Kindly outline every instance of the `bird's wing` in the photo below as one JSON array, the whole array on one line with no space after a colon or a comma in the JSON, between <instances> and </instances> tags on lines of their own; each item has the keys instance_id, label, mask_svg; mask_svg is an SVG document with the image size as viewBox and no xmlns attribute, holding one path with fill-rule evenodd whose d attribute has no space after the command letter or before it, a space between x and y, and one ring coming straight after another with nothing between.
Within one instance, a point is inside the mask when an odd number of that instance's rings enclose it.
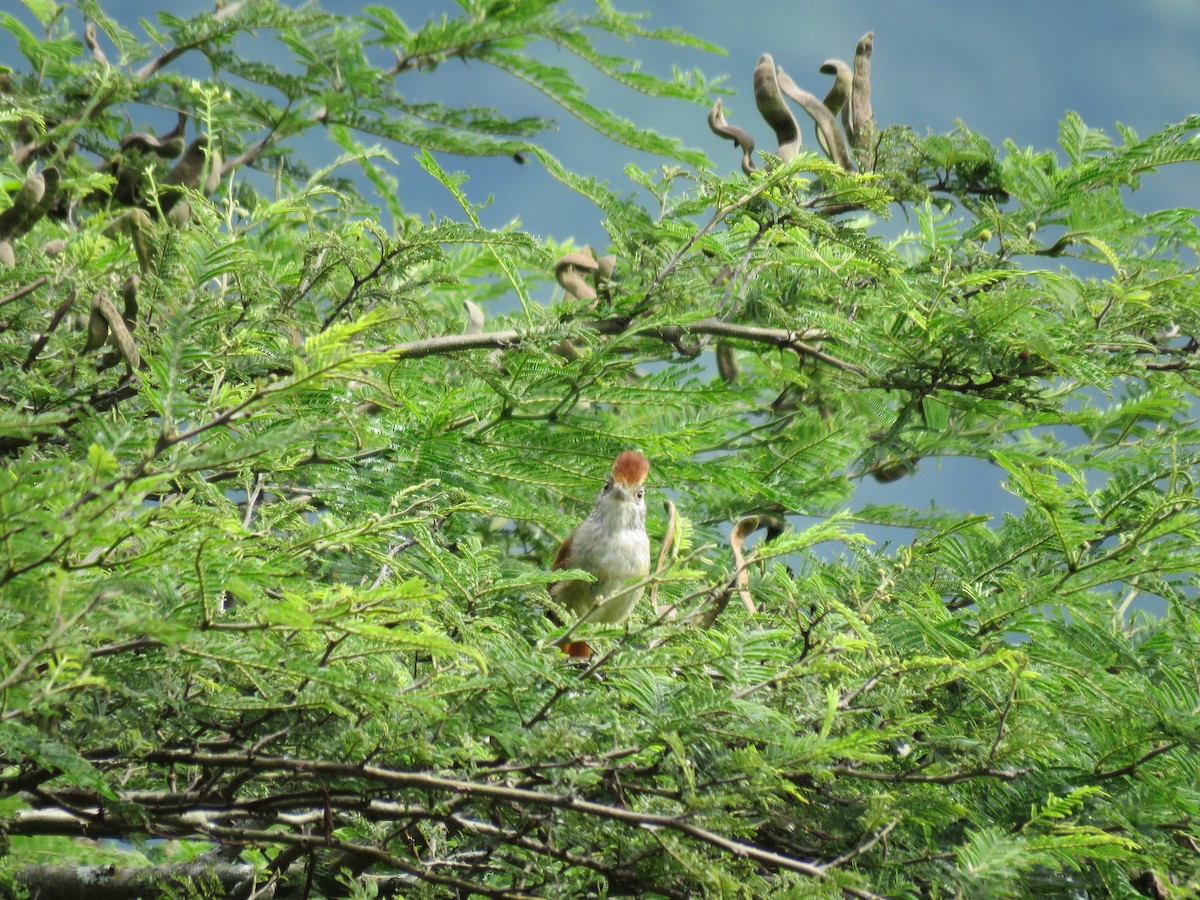
<instances>
[{"instance_id":1,"label":"bird's wing","mask_svg":"<svg viewBox=\"0 0 1200 900\"><path fill-rule=\"evenodd\" d=\"M551 566L551 570L570 568L568 561L570 557L573 539L575 532L573 531L563 542L558 550Z\"/></svg>"}]
</instances>

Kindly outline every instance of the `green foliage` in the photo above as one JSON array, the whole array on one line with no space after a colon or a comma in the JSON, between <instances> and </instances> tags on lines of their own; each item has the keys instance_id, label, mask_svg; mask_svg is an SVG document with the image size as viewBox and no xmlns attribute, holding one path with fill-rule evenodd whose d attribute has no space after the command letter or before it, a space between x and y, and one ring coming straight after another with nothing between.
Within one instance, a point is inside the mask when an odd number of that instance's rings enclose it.
<instances>
[{"instance_id":1,"label":"green foliage","mask_svg":"<svg viewBox=\"0 0 1200 900\"><path fill-rule=\"evenodd\" d=\"M1190 896L1200 889L1200 509L1197 504L1197 231L1192 210L1130 211L1128 192L1157 167L1198 161L1197 119L1117 142L1070 114L1061 127L1061 152L993 147L963 124L946 136L885 128L855 174L812 154L723 179L702 155L592 105L568 68L546 65L536 46L548 41L632 90L707 104L711 85L696 73L661 80L595 48L603 35L631 39L638 54L704 44L679 33L648 31L604 2L585 17L540 0L463 1L461 14L414 27L380 4L351 17L257 1L126 29L89 0L73 12L31 3L44 35L8 13L0 21L26 58L4 81L0 291L0 755L0 890L19 894L60 862L110 862L147 875L161 895L218 896L276 879L279 896L1072 896ZM569 665L551 643L563 631L543 615L554 550L584 512L616 451L637 446L651 458L651 493L675 507L650 510L653 543L674 537L629 628L585 628L599 652L586 666ZM593 301L554 291L555 260L573 248L480 223L473 186L447 156L519 153L594 202L607 220L617 273ZM667 158L661 171L629 170L636 196L567 170L536 142L547 123L457 101L412 103L400 88L453 59L512 72L608 139ZM962 511L855 502L863 478L888 482L946 457L972 458L1002 479L1023 510L1000 521ZM425 220L397 200L391 161L405 146L463 209L457 220ZM766 530L737 571L729 524L753 514ZM909 544L874 550L858 527L907 528ZM869 217L910 215L913 229L889 244ZM316 171L303 158L326 131L339 159ZM178 73L189 55L212 68L203 81ZM249 37L279 42L260 59ZM105 848L63 837L122 839Z\"/></svg>"}]
</instances>

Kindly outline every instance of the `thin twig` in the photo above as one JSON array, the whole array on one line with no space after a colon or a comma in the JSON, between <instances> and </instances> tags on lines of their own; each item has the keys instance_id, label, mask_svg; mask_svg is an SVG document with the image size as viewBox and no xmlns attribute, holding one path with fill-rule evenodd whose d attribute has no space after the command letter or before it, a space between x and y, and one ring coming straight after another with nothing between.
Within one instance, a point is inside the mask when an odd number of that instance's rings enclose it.
<instances>
[{"instance_id":1,"label":"thin twig","mask_svg":"<svg viewBox=\"0 0 1200 900\"><path fill-rule=\"evenodd\" d=\"M264 474L260 472L256 476L252 489L247 498L247 503L242 525L244 529L248 530L252 521L255 508L261 493L265 478Z\"/></svg>"},{"instance_id":2,"label":"thin twig","mask_svg":"<svg viewBox=\"0 0 1200 900\"><path fill-rule=\"evenodd\" d=\"M1179 747L1183 742L1173 741L1161 745L1148 752L1138 759L1125 766L1112 770L1095 772L1089 777L1094 780L1103 780L1135 774L1137 769L1152 759Z\"/></svg>"},{"instance_id":3,"label":"thin twig","mask_svg":"<svg viewBox=\"0 0 1200 900\"><path fill-rule=\"evenodd\" d=\"M840 866L851 860L868 852L891 832L901 822L900 818L895 818L864 842L855 848L827 863L826 868L832 869Z\"/></svg>"},{"instance_id":4,"label":"thin twig","mask_svg":"<svg viewBox=\"0 0 1200 900\"><path fill-rule=\"evenodd\" d=\"M996 752L1004 734L1004 730L1007 717L1013 706L1019 677L1019 673L1014 673L1012 683L1005 704L1000 716L996 736L990 748L987 760L989 764L993 762Z\"/></svg>"},{"instance_id":5,"label":"thin twig","mask_svg":"<svg viewBox=\"0 0 1200 900\"><path fill-rule=\"evenodd\" d=\"M48 282L49 276L40 276L35 280L0 299L0 308L23 297L34 291L39 287Z\"/></svg>"},{"instance_id":6,"label":"thin twig","mask_svg":"<svg viewBox=\"0 0 1200 900\"><path fill-rule=\"evenodd\" d=\"M476 782L427 773L383 768L378 766L281 757L258 757L240 753L213 753L163 749L149 752L142 757L147 762L172 763L208 768L238 768L261 772L283 772L312 777L342 777L362 779L396 787L432 791L444 791L456 796L472 796L533 807L564 809L642 828L661 828L677 831L716 848L770 866L824 879L826 867L770 851L717 833L688 821L684 814L674 815L641 811L584 800L574 795L555 794L490 782ZM277 832L243 833L240 839L270 841L286 837ZM854 896L868 898L876 895L847 888L842 888ZM287 843L305 839L298 836L286 836ZM221 835L236 839L235 828ZM338 846L327 843L320 838L320 846Z\"/></svg>"},{"instance_id":7,"label":"thin twig","mask_svg":"<svg viewBox=\"0 0 1200 900\"><path fill-rule=\"evenodd\" d=\"M831 770L834 774L867 780L896 783L954 784L975 778L994 778L1004 781L1011 781L1028 773L1030 769L998 769L987 767L938 775L924 775L917 773L889 773L868 771L845 766L836 766Z\"/></svg>"}]
</instances>

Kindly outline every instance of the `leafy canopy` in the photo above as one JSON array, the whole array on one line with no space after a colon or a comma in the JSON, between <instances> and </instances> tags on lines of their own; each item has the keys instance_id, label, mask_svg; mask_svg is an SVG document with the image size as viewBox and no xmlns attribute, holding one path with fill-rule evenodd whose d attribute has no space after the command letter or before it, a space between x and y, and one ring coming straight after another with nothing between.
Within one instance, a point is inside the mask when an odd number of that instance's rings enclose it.
<instances>
[{"instance_id":1,"label":"leafy canopy","mask_svg":"<svg viewBox=\"0 0 1200 900\"><path fill-rule=\"evenodd\" d=\"M590 104L574 69L545 62L550 44L633 90L709 106L712 86L692 72L661 80L595 48L603 37L629 38L632 55L705 44L677 32L651 31L602 0L586 15L540 0L461 1L462 13L415 27L381 4L351 15L235 1L188 20L164 12L131 28L81 0L71 9L30 1L33 19L1 16L24 58L1 76L0 240L0 883L6 893L88 891L74 862L111 862L132 895L245 896L270 883L278 896L584 896L1189 896L1200 889L1200 649L1195 210L1132 211L1129 195L1159 168L1200 158L1199 119L1116 140L1067 114L1058 151L992 146L964 125L944 136L876 124L869 105L870 40L860 43L843 97L816 101L764 56L752 82L768 128L711 113L714 159ZM585 667L569 666L551 644L562 630L545 616L548 560L587 507L614 454L635 446L651 457L652 537L663 553L628 629L587 628L600 652ZM642 193L633 199L565 168L538 143L549 122L474 106L465 98L410 102L406 87L457 61L513 75L615 144L660 155L661 169L628 169ZM453 155L517 155L592 200L606 221L612 261L508 227L484 228ZM863 479L889 482L950 456L992 463L1024 510L998 521L953 510L855 504ZM398 202L392 158L410 151L461 206L462 216L432 220ZM830 160L797 144L791 101L814 117ZM906 529L903 545L875 548L860 533L868 523ZM873 222L898 215L912 225L899 240L884 239ZM304 162L326 140L341 154L328 168ZM738 144L747 173L720 174L737 159L718 138Z\"/></svg>"}]
</instances>

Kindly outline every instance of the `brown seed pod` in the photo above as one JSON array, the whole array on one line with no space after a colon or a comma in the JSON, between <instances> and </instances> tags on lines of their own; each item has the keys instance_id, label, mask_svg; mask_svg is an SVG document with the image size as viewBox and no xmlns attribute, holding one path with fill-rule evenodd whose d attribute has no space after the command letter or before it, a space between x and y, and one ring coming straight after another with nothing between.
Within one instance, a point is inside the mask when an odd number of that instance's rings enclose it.
<instances>
[{"instance_id":1,"label":"brown seed pod","mask_svg":"<svg viewBox=\"0 0 1200 900\"><path fill-rule=\"evenodd\" d=\"M97 312L106 324L108 335L108 342L114 345L126 363L127 369L131 372L139 368L141 364L140 356L129 329L119 311L104 292L100 292L93 298L92 309L92 316L89 320L89 335L85 353L92 349L93 335L100 332L98 324L93 332L93 327Z\"/></svg>"},{"instance_id":2,"label":"brown seed pod","mask_svg":"<svg viewBox=\"0 0 1200 900\"><path fill-rule=\"evenodd\" d=\"M716 358L718 373L721 379L727 384L733 385L739 380L740 368L737 361L734 349L727 342L718 342L716 348Z\"/></svg>"},{"instance_id":3,"label":"brown seed pod","mask_svg":"<svg viewBox=\"0 0 1200 900\"><path fill-rule=\"evenodd\" d=\"M591 255L581 252L574 252L559 259L555 265L555 276L560 286L576 299L590 301L597 299L597 293L585 279L583 272L592 273L599 269L599 264Z\"/></svg>"},{"instance_id":4,"label":"brown seed pod","mask_svg":"<svg viewBox=\"0 0 1200 900\"><path fill-rule=\"evenodd\" d=\"M121 288L123 303L122 317L131 333L136 327L138 308L137 295L141 279L135 272L127 277Z\"/></svg>"},{"instance_id":5,"label":"brown seed pod","mask_svg":"<svg viewBox=\"0 0 1200 900\"><path fill-rule=\"evenodd\" d=\"M90 21L85 25L84 36L84 40L86 45L91 52L96 62L103 66L108 66L109 63L105 53L100 47L97 38L97 31L95 23Z\"/></svg>"},{"instance_id":6,"label":"brown seed pod","mask_svg":"<svg viewBox=\"0 0 1200 900\"><path fill-rule=\"evenodd\" d=\"M222 161L214 142L207 136L201 136L190 143L180 161L165 175L160 184L159 204L164 215L185 196L182 191L173 189L177 186L197 190L206 195L213 193L220 184Z\"/></svg>"},{"instance_id":7,"label":"brown seed pod","mask_svg":"<svg viewBox=\"0 0 1200 900\"><path fill-rule=\"evenodd\" d=\"M873 32L868 32L859 41L856 48L854 63L853 84L851 95L851 114L847 129L851 145L857 149L867 146L875 129L871 99L870 75L874 41Z\"/></svg>"},{"instance_id":8,"label":"brown seed pod","mask_svg":"<svg viewBox=\"0 0 1200 900\"><path fill-rule=\"evenodd\" d=\"M802 144L799 128L794 116L784 100L778 83L775 63L770 53L764 53L759 59L754 71L753 86L757 108L764 119L775 132L778 143L777 154L781 161L787 162L796 156Z\"/></svg>"},{"instance_id":9,"label":"brown seed pod","mask_svg":"<svg viewBox=\"0 0 1200 900\"><path fill-rule=\"evenodd\" d=\"M123 214L107 225L101 233L114 240L123 235L130 238L143 273L149 272L153 264L150 240L148 234L152 224L150 217L144 210L134 209Z\"/></svg>"},{"instance_id":10,"label":"brown seed pod","mask_svg":"<svg viewBox=\"0 0 1200 900\"><path fill-rule=\"evenodd\" d=\"M748 175L757 168L752 158L754 147L754 142L751 136L740 128L728 124L724 116L722 100L718 97L708 115L708 123L711 130L720 137L731 139L738 148L742 150L742 171Z\"/></svg>"},{"instance_id":11,"label":"brown seed pod","mask_svg":"<svg viewBox=\"0 0 1200 900\"><path fill-rule=\"evenodd\" d=\"M42 173L30 173L14 198L13 205L0 214L0 240L12 240L27 234L49 210L56 200L60 177L56 167L47 167Z\"/></svg>"},{"instance_id":12,"label":"brown seed pod","mask_svg":"<svg viewBox=\"0 0 1200 900\"><path fill-rule=\"evenodd\" d=\"M892 458L882 463L871 471L872 478L880 483L891 483L917 471L917 464L896 458Z\"/></svg>"},{"instance_id":13,"label":"brown seed pod","mask_svg":"<svg viewBox=\"0 0 1200 900\"><path fill-rule=\"evenodd\" d=\"M105 345L108 335L108 324L94 299L90 311L87 326L87 337L81 353L85 355L94 351Z\"/></svg>"},{"instance_id":14,"label":"brown seed pod","mask_svg":"<svg viewBox=\"0 0 1200 900\"><path fill-rule=\"evenodd\" d=\"M184 141L182 136L178 135L163 139L149 133L140 132L124 135L119 143L122 151L131 150L154 155L164 159L178 157L184 150Z\"/></svg>"},{"instance_id":15,"label":"brown seed pod","mask_svg":"<svg viewBox=\"0 0 1200 900\"><path fill-rule=\"evenodd\" d=\"M819 70L822 74L833 75L836 79L823 101L829 112L835 116L842 112L851 95L853 80L853 73L849 65L845 61L837 59L831 59L822 64Z\"/></svg>"},{"instance_id":16,"label":"brown seed pod","mask_svg":"<svg viewBox=\"0 0 1200 900\"><path fill-rule=\"evenodd\" d=\"M779 67L777 71L777 83L783 93L801 106L816 123L818 142L828 157L847 171L852 171L855 167L850 151L833 115L825 104L810 93L802 89Z\"/></svg>"},{"instance_id":17,"label":"brown seed pod","mask_svg":"<svg viewBox=\"0 0 1200 900\"><path fill-rule=\"evenodd\" d=\"M597 269L592 272L592 280L598 294L605 300L611 300L612 294L612 280L618 258L614 255L609 254L598 258L597 263Z\"/></svg>"}]
</instances>

